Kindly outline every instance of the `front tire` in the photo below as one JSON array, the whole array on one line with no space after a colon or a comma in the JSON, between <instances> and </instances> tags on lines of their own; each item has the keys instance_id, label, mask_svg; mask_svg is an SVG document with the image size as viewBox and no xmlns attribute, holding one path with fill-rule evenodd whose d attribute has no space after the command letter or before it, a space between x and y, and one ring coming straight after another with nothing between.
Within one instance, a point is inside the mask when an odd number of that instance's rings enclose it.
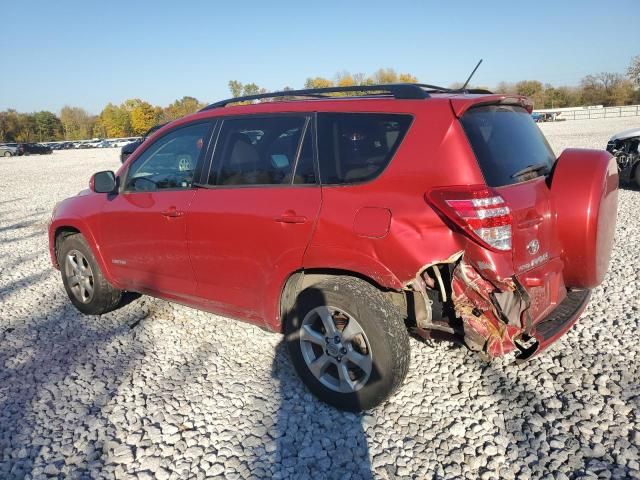
<instances>
[{"instance_id":1,"label":"front tire","mask_svg":"<svg viewBox=\"0 0 640 480\"><path fill-rule=\"evenodd\" d=\"M390 397L404 381L409 367L410 353L408 334L399 310L381 291L365 281L350 277L336 277L306 289L298 296L295 309L285 320L286 341L296 371L308 388L321 400L341 410L358 411L374 408Z\"/></svg>"},{"instance_id":2,"label":"front tire","mask_svg":"<svg viewBox=\"0 0 640 480\"><path fill-rule=\"evenodd\" d=\"M5 157L10 157L12 156L11 152L7 151L5 151L3 155Z\"/></svg>"},{"instance_id":3,"label":"front tire","mask_svg":"<svg viewBox=\"0 0 640 480\"><path fill-rule=\"evenodd\" d=\"M87 242L81 234L74 234L64 238L58 250L58 262L62 276L63 283L70 300L81 313L92 315L100 315L118 308L121 303L123 292L112 287L104 277Z\"/></svg>"}]
</instances>

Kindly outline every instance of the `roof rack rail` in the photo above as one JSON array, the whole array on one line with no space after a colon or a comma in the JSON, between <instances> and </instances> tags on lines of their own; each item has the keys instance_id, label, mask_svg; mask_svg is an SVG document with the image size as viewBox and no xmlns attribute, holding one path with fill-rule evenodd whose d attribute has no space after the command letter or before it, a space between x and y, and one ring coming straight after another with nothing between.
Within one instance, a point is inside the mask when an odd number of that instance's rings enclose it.
<instances>
[{"instance_id":1,"label":"roof rack rail","mask_svg":"<svg viewBox=\"0 0 640 480\"><path fill-rule=\"evenodd\" d=\"M271 98L292 97L328 98L326 94L348 92L379 92L390 95L397 99L425 99L430 97L425 87L435 90L447 91L448 89L427 85L407 83L401 84L365 85L319 88L313 89L292 90L273 92L232 98L216 102L204 107L201 111L224 107L230 104L241 102Z\"/></svg>"}]
</instances>

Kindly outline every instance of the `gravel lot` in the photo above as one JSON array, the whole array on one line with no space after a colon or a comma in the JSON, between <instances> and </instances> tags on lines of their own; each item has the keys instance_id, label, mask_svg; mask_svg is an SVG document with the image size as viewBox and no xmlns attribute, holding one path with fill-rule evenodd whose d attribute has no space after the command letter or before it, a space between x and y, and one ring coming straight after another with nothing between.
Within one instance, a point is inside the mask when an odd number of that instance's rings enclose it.
<instances>
[{"instance_id":1,"label":"gravel lot","mask_svg":"<svg viewBox=\"0 0 640 480\"><path fill-rule=\"evenodd\" d=\"M117 312L97 318L80 315L67 300L58 273L50 267L47 250L46 225L54 203L86 187L91 172L118 167L117 149L56 152L52 156L0 159L0 478L214 478L496 478L639 478L640 348L635 338L640 321L640 215L640 190L621 190L616 246L607 280L595 293L579 324L542 356L525 365L515 365L510 357L485 364L468 351L444 344L426 345L412 340L412 365L404 388L383 406L365 415L344 414L316 401L296 378L279 335L266 333L255 327L143 296ZM602 148L611 134L640 124L638 118L580 121L541 125L555 150L571 146Z\"/></svg>"}]
</instances>

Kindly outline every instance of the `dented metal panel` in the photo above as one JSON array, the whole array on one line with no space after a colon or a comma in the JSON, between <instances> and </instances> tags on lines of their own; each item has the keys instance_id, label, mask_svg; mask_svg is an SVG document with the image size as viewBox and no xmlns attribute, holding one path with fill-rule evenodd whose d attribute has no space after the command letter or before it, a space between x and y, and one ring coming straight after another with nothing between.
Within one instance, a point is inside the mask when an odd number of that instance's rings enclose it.
<instances>
[{"instance_id":1,"label":"dented metal panel","mask_svg":"<svg viewBox=\"0 0 640 480\"><path fill-rule=\"evenodd\" d=\"M502 279L485 271L485 275L480 274L474 265L464 257L461 251L441 261L423 266L407 287L421 294L428 309L431 303L426 289L442 289L441 297L446 301L447 297L439 272L434 275L437 281L427 275L429 269L437 270L444 265L454 265L451 280L451 298L456 316L462 320L465 346L487 358L501 356L513 351L516 347L515 341L530 327L531 322L529 314L530 301L526 291L514 277ZM429 328L432 319L423 313L422 318L417 318L418 328Z\"/></svg>"}]
</instances>

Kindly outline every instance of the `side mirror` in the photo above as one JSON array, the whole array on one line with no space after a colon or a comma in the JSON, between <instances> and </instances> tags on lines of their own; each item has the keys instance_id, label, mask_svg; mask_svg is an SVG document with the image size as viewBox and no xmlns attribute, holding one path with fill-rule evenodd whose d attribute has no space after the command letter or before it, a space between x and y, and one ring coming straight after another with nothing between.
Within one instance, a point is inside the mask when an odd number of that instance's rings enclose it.
<instances>
[{"instance_id":1,"label":"side mirror","mask_svg":"<svg viewBox=\"0 0 640 480\"><path fill-rule=\"evenodd\" d=\"M102 171L96 173L91 177L90 184L90 189L96 193L111 193L115 191L116 187L116 178L114 172L110 171Z\"/></svg>"}]
</instances>

